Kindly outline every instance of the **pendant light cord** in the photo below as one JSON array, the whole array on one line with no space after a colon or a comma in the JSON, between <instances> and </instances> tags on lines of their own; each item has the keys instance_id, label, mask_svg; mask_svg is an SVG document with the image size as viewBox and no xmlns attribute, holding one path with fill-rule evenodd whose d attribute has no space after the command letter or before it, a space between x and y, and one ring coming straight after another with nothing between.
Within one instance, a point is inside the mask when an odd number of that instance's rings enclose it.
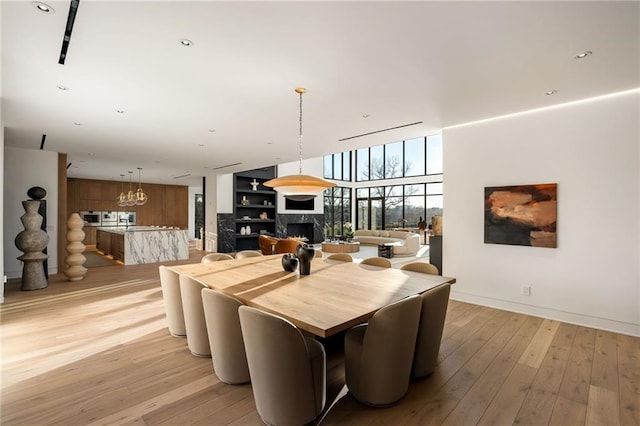
<instances>
[{"instance_id":1,"label":"pendant light cord","mask_svg":"<svg viewBox=\"0 0 640 426\"><path fill-rule=\"evenodd\" d=\"M303 126L303 100L302 100L305 89L303 88L298 88L295 90L299 95L299 174L302 174L302 152L303 130L302 132Z\"/></svg>"}]
</instances>

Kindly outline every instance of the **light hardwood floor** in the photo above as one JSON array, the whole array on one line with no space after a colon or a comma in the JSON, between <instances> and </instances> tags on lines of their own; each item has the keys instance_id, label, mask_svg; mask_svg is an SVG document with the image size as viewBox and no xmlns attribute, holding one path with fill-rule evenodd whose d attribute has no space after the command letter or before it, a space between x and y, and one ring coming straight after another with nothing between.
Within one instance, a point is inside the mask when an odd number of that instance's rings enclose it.
<instances>
[{"instance_id":1,"label":"light hardwood floor","mask_svg":"<svg viewBox=\"0 0 640 426\"><path fill-rule=\"evenodd\" d=\"M18 281L8 283L5 304L0 307L2 340L2 378L0 422L4 425L174 425L197 424L220 425L259 425L250 385L234 386L221 383L213 373L211 359L194 357L188 351L185 339L171 337L166 328L157 264L134 266L109 266L90 269L84 280L76 283L65 281L62 275L50 276L48 289L21 293ZM362 405L347 394L339 399L322 423L328 425L386 425L469 424L640 425L640 339L579 326L452 301L449 306L438 368L431 377L411 384L409 392L399 404L389 408L373 408ZM327 341L329 397L337 396L345 383L340 340ZM190 262L198 262L203 253L193 251Z\"/></svg>"}]
</instances>

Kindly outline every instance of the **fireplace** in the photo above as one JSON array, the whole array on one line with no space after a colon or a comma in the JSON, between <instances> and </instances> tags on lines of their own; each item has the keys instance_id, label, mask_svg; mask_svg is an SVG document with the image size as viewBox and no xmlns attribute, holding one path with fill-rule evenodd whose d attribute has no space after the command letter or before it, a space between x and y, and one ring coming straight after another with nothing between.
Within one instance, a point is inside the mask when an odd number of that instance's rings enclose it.
<instances>
[{"instance_id":1,"label":"fireplace","mask_svg":"<svg viewBox=\"0 0 640 426\"><path fill-rule=\"evenodd\" d=\"M312 244L316 242L314 240L314 236L313 227L314 229L313 223L288 223L286 226L287 233L287 237L304 237L308 239L308 243Z\"/></svg>"}]
</instances>

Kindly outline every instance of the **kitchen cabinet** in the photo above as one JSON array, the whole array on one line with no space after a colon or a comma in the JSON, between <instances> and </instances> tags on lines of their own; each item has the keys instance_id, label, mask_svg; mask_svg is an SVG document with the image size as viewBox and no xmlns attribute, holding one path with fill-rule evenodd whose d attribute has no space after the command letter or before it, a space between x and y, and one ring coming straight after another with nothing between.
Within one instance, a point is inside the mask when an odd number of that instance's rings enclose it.
<instances>
[{"instance_id":1,"label":"kitchen cabinet","mask_svg":"<svg viewBox=\"0 0 640 426\"><path fill-rule=\"evenodd\" d=\"M67 183L67 214L83 211L129 211L136 212L137 225L149 225L178 227L182 229L188 229L188 186L178 185L142 184L142 188L148 196L148 201L144 206L118 207L116 199L122 190L122 183L118 181L108 181L68 178ZM125 194L130 189L127 181L124 186ZM137 190L137 184L132 185L132 190Z\"/></svg>"},{"instance_id":2,"label":"kitchen cabinet","mask_svg":"<svg viewBox=\"0 0 640 426\"><path fill-rule=\"evenodd\" d=\"M83 243L85 246L88 245L96 245L97 241L97 229L96 227L88 226L84 226L83 229L85 236Z\"/></svg>"},{"instance_id":3,"label":"kitchen cabinet","mask_svg":"<svg viewBox=\"0 0 640 426\"><path fill-rule=\"evenodd\" d=\"M112 250L111 249L111 233L98 229L97 232L97 237L96 246L97 250L101 251L105 255L110 255Z\"/></svg>"}]
</instances>

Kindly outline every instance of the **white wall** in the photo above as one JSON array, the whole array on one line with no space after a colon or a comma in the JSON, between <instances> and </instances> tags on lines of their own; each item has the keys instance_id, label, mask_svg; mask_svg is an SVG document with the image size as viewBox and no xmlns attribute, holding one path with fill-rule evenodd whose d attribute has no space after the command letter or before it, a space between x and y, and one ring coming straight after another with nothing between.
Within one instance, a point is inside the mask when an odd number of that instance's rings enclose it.
<instances>
[{"instance_id":1,"label":"white wall","mask_svg":"<svg viewBox=\"0 0 640 426\"><path fill-rule=\"evenodd\" d=\"M23 253L16 248L14 241L17 234L24 229L20 220L24 212L21 202L28 199L27 193L28 189L34 186L39 186L47 190L47 233L50 238L47 248L48 254L48 270L50 275L57 273L57 250L58 192L58 153L49 151L32 150L9 147L4 147L4 191L3 195L4 209L3 227L4 261L5 274L10 278L17 278L22 276L22 262L15 259Z\"/></svg>"},{"instance_id":2,"label":"white wall","mask_svg":"<svg viewBox=\"0 0 640 426\"><path fill-rule=\"evenodd\" d=\"M217 195L218 191L217 175L213 173L205 175L205 188L204 190L205 208L204 229L205 233L203 241L203 249L214 252L217 251L217 235L218 229L217 225L218 197Z\"/></svg>"},{"instance_id":3,"label":"white wall","mask_svg":"<svg viewBox=\"0 0 640 426\"><path fill-rule=\"evenodd\" d=\"M217 203L218 209L216 213L229 214L233 213L233 202L234 198L233 185L233 174L227 174L223 175L217 175Z\"/></svg>"},{"instance_id":4,"label":"white wall","mask_svg":"<svg viewBox=\"0 0 640 426\"><path fill-rule=\"evenodd\" d=\"M6 275L4 257L4 243L0 247L0 263L1 261L0 270L1 274L0 279L0 303L4 303L4 290L5 284L4 279ZM4 172L0 178L2 181L2 189L0 189L0 222L4 223ZM0 118L0 164L4 164L4 125ZM0 230L0 239L4 242L4 225Z\"/></svg>"},{"instance_id":5,"label":"white wall","mask_svg":"<svg viewBox=\"0 0 640 426\"><path fill-rule=\"evenodd\" d=\"M322 195L317 196L314 200L314 210L285 210L285 198L278 192L277 199L277 210L279 214L324 214L324 201ZM302 174L319 177L323 177L323 157L318 157L314 158L308 159L302 161ZM277 176L280 177L299 174L300 163L297 161L295 162L281 164L277 166Z\"/></svg>"},{"instance_id":6,"label":"white wall","mask_svg":"<svg viewBox=\"0 0 640 426\"><path fill-rule=\"evenodd\" d=\"M640 335L640 163L639 94L636 92L444 130L444 188L443 273L458 279L451 292L454 299L526 313L628 334ZM483 244L483 208L484 186L545 183L558 183L558 249ZM532 286L531 297L521 295L522 285Z\"/></svg>"}]
</instances>

